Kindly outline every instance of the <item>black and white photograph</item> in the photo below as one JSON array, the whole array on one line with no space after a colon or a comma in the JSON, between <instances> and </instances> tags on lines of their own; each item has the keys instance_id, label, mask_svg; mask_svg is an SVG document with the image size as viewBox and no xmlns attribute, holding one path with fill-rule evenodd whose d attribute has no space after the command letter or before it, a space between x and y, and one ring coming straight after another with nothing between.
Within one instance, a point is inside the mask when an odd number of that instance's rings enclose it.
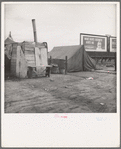
<instances>
[{"instance_id":1,"label":"black and white photograph","mask_svg":"<svg viewBox=\"0 0 121 149\"><path fill-rule=\"evenodd\" d=\"M119 125L118 121L119 107L119 92L118 88L119 66L118 62L119 60L119 20L120 16L119 9L119 2L37 2L14 2L1 2L2 45L2 55L1 68L3 77L2 82L4 86L2 94L2 111L3 117L2 121L3 136L3 147L118 147L119 136L118 131ZM71 122L78 123L78 118L77 117L76 122L70 119L75 115L76 117L82 116L82 120L79 120L82 127L77 136L76 134L79 129L75 129L76 133L71 134L70 130L67 138L71 136L71 141L64 141L59 135L59 140L53 141L56 137L50 127L44 132L44 136L49 141L39 141L35 131L30 132L29 130L37 124L38 135L41 139L39 135L44 128L49 122L43 124L41 130L38 123L44 119L44 121L49 121L50 117L52 117L51 125L56 121L57 125L55 129L61 125L69 124L67 129L72 129ZM33 140L28 142L26 138L22 140L25 131L29 135L25 136ZM53 135L49 140L45 133ZM79 137L74 142L73 138L73 135ZM69 121L64 124L61 123L69 118ZM99 130L94 126L94 122L98 128L103 123ZM86 141L86 132L90 132ZM98 141L93 141L97 133L97 137ZM7 131L6 130L10 131L8 136L6 137ZM81 121L86 122L84 126ZM19 133L13 134L17 131L21 131ZM93 131L89 127L93 126ZM117 127L116 130L111 127ZM82 130L84 137L80 132ZM116 140L112 141L115 136ZM19 141L19 136L21 137L20 142ZM82 137L85 141L81 141ZM10 122L8 126L7 121ZM60 123L55 120L61 121ZM13 140L16 138L15 143ZM61 133L63 133L60 127ZM104 136L107 138L104 140Z\"/></svg>"}]
</instances>

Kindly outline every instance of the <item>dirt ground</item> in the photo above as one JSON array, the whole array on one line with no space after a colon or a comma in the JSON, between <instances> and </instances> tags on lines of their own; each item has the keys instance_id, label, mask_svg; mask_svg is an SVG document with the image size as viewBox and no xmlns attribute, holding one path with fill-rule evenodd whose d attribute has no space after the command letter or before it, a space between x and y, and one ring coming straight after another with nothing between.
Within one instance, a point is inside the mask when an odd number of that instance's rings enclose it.
<instances>
[{"instance_id":1,"label":"dirt ground","mask_svg":"<svg viewBox=\"0 0 121 149\"><path fill-rule=\"evenodd\" d=\"M103 70L92 71L88 72L82 72L68 73L67 75L61 74L53 74L48 78L49 77L44 77L28 79L11 79L5 81L5 100L4 104L5 108L5 113L112 113L116 112L116 74L114 70L114 67L103 67Z\"/></svg>"}]
</instances>

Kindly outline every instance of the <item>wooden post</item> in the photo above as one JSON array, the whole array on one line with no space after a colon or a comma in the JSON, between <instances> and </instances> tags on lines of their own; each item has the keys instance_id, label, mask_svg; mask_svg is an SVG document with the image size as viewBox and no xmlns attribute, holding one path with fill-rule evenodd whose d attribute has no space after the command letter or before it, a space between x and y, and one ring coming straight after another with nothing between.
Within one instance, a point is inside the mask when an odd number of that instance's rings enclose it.
<instances>
[{"instance_id":1,"label":"wooden post","mask_svg":"<svg viewBox=\"0 0 121 149\"><path fill-rule=\"evenodd\" d=\"M107 51L109 57L110 49L110 37L107 36Z\"/></svg>"},{"instance_id":2,"label":"wooden post","mask_svg":"<svg viewBox=\"0 0 121 149\"><path fill-rule=\"evenodd\" d=\"M117 67L116 62L116 51L115 54L115 72L116 70L116 65Z\"/></svg>"},{"instance_id":3,"label":"wooden post","mask_svg":"<svg viewBox=\"0 0 121 149\"><path fill-rule=\"evenodd\" d=\"M84 49L83 47L82 54L82 71L84 71Z\"/></svg>"},{"instance_id":4,"label":"wooden post","mask_svg":"<svg viewBox=\"0 0 121 149\"><path fill-rule=\"evenodd\" d=\"M49 66L48 71L48 77L50 77L50 74L51 70L50 72L51 68Z\"/></svg>"},{"instance_id":5,"label":"wooden post","mask_svg":"<svg viewBox=\"0 0 121 149\"><path fill-rule=\"evenodd\" d=\"M101 57L101 65L103 62L103 57Z\"/></svg>"},{"instance_id":6,"label":"wooden post","mask_svg":"<svg viewBox=\"0 0 121 149\"><path fill-rule=\"evenodd\" d=\"M65 76L67 73L67 56L65 56Z\"/></svg>"},{"instance_id":7,"label":"wooden post","mask_svg":"<svg viewBox=\"0 0 121 149\"><path fill-rule=\"evenodd\" d=\"M96 57L96 52L94 50L94 60Z\"/></svg>"},{"instance_id":8,"label":"wooden post","mask_svg":"<svg viewBox=\"0 0 121 149\"><path fill-rule=\"evenodd\" d=\"M52 69L53 68L49 68L49 76L47 77L51 77L50 76ZM52 56L50 56L50 64L49 65L53 64L52 63Z\"/></svg>"}]
</instances>

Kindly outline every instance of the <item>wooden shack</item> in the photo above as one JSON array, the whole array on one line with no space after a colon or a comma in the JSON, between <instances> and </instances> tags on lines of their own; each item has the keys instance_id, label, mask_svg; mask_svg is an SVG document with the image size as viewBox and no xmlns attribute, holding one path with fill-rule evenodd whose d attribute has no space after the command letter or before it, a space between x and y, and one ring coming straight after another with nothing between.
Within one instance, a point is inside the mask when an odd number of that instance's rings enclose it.
<instances>
[{"instance_id":1,"label":"wooden shack","mask_svg":"<svg viewBox=\"0 0 121 149\"><path fill-rule=\"evenodd\" d=\"M48 66L47 52L47 48L45 44L44 43L40 43L30 42L25 41L21 43L13 43L12 46L11 64L11 75L14 76L21 78L26 78L30 76L28 76L28 72L32 69L31 75L37 76L41 75L45 75L46 71L46 67Z\"/></svg>"},{"instance_id":2,"label":"wooden shack","mask_svg":"<svg viewBox=\"0 0 121 149\"><path fill-rule=\"evenodd\" d=\"M49 77L50 75L50 67L52 67L48 65L48 55L47 57L48 51L48 47L46 42L40 43L41 42L37 42L37 35L36 30L35 19L32 19L33 30L34 36L34 42L25 41L20 43L18 42L10 42L10 48L7 48L8 54L10 50L10 54L9 54L11 58L10 63L10 70L11 76L13 76L21 78L31 78L31 77L44 75ZM11 38L11 33L10 36Z\"/></svg>"}]
</instances>

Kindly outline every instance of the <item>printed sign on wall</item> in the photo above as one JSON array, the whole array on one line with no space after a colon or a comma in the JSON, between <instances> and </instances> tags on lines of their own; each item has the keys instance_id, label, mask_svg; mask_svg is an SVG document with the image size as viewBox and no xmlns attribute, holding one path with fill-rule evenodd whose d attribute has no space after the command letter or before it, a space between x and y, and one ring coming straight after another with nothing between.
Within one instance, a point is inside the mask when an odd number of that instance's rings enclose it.
<instances>
[{"instance_id":1,"label":"printed sign on wall","mask_svg":"<svg viewBox=\"0 0 121 149\"><path fill-rule=\"evenodd\" d=\"M97 36L91 35L81 34L81 45L84 45L86 51L90 51L103 52L107 52L107 37L103 36Z\"/></svg>"},{"instance_id":2,"label":"printed sign on wall","mask_svg":"<svg viewBox=\"0 0 121 149\"><path fill-rule=\"evenodd\" d=\"M116 52L116 38L114 37L110 37L110 52Z\"/></svg>"}]
</instances>

